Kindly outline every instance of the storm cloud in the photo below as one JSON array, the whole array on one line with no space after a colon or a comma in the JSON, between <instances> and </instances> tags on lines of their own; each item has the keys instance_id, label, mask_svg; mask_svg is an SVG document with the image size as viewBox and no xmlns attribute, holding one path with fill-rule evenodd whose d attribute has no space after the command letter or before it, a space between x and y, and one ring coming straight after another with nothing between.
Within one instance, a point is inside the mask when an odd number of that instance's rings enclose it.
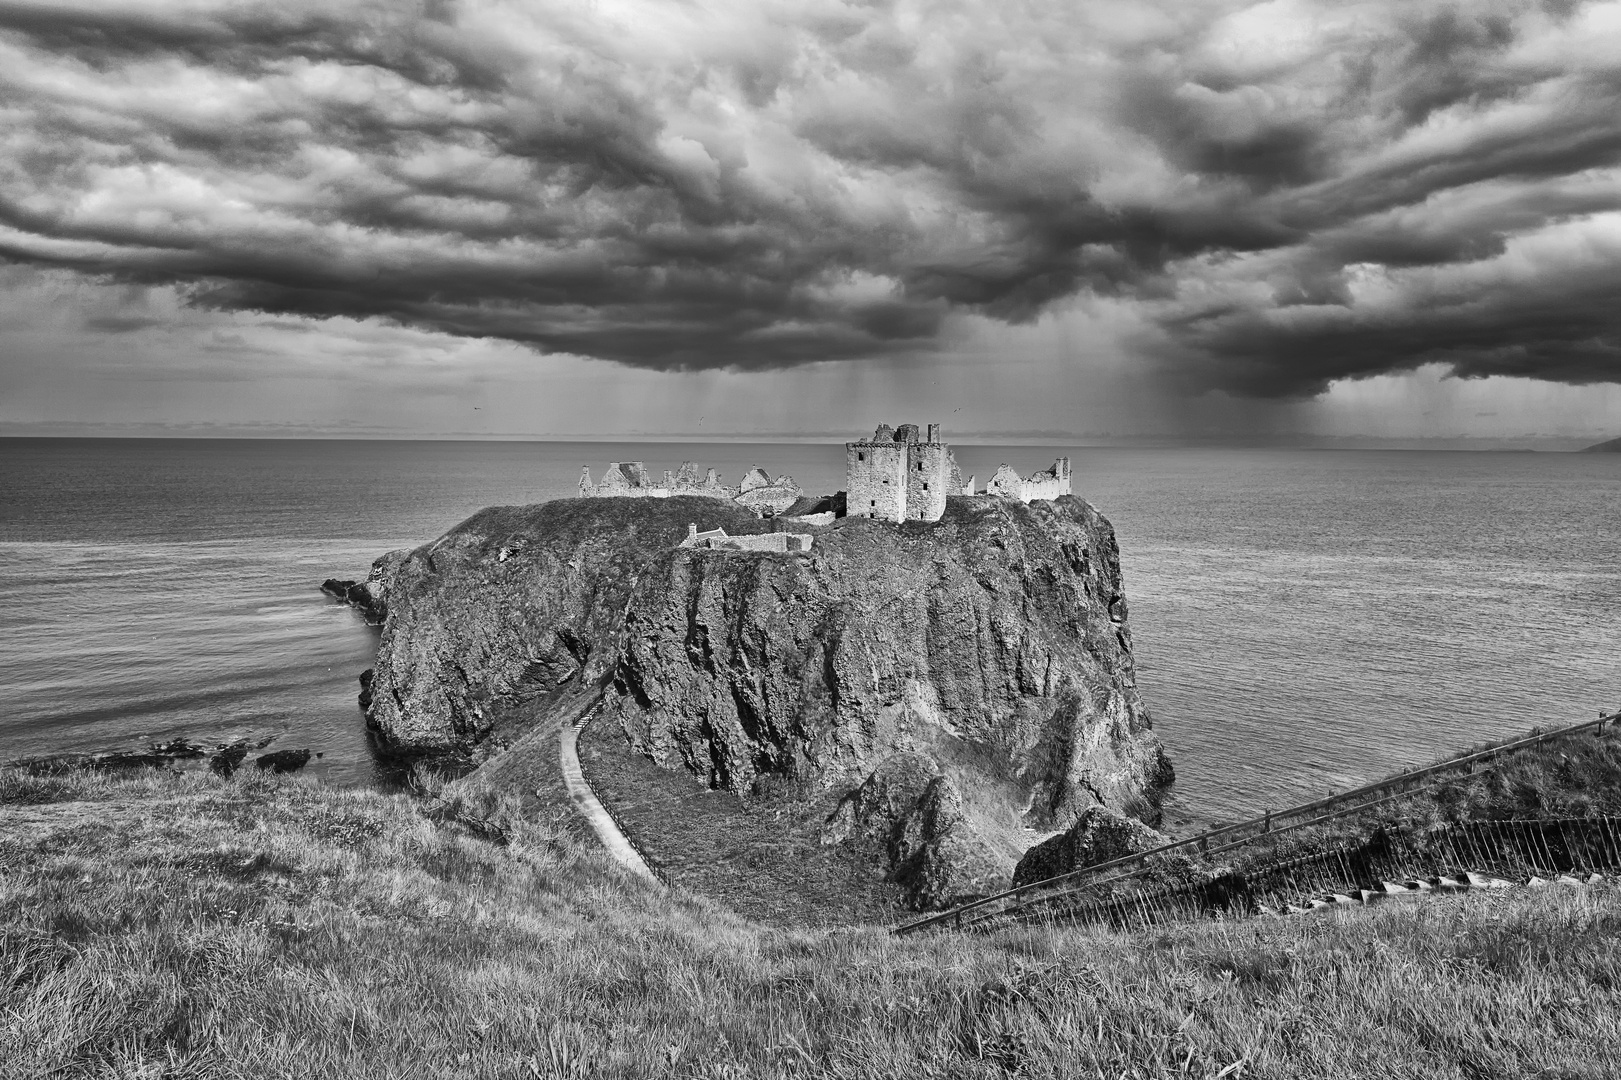
<instances>
[{"instance_id":1,"label":"storm cloud","mask_svg":"<svg viewBox=\"0 0 1621 1080\"><path fill-rule=\"evenodd\" d=\"M1260 397L1306 397L1340 380L1440 363L1463 375L1519 375L1564 382L1621 381L1621 3L1574 2L1160 3L521 3L514 0L0 3L0 258L136 284L179 285L192 305L310 317L368 318L658 369L754 369L929 352L953 312L1025 323L1058 302L1099 297L1138 312L1141 358L1189 384Z\"/></svg>"}]
</instances>

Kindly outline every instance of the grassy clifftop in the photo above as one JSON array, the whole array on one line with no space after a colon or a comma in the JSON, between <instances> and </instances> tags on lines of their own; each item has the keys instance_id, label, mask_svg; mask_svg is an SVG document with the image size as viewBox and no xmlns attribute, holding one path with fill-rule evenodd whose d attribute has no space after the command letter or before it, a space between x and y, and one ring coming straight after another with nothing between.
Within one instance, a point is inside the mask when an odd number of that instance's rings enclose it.
<instances>
[{"instance_id":1,"label":"grassy clifftop","mask_svg":"<svg viewBox=\"0 0 1621 1080\"><path fill-rule=\"evenodd\" d=\"M487 793L454 787L424 800L270 778L34 776L0 770L0 1076L602 1077L1413 1076L1608 1076L1621 1028L1621 894L1612 887L1469 896L1298 919L1173 927L1132 936L1076 930L1023 930L998 936L892 939L880 930L808 932L764 928L689 896L644 887L571 838L566 822L528 819Z\"/></svg>"}]
</instances>

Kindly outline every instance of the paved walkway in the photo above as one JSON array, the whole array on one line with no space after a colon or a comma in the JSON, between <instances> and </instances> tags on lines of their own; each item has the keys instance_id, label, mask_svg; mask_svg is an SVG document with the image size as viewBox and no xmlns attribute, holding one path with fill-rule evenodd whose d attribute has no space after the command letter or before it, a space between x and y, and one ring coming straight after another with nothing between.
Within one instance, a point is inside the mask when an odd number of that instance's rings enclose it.
<instances>
[{"instance_id":1,"label":"paved walkway","mask_svg":"<svg viewBox=\"0 0 1621 1080\"><path fill-rule=\"evenodd\" d=\"M598 837L613 858L627 869L651 881L658 882L657 878L625 836L594 794L584 777L577 751L579 728L573 724L563 724L559 738L560 766L570 798L591 824Z\"/></svg>"}]
</instances>

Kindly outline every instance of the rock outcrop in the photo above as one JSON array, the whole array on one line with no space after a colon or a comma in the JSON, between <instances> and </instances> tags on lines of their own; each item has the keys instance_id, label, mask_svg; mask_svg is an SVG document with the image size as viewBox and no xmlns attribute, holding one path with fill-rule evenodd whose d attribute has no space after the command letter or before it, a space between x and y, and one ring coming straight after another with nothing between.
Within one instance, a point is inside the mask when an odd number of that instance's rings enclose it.
<instances>
[{"instance_id":1,"label":"rock outcrop","mask_svg":"<svg viewBox=\"0 0 1621 1080\"><path fill-rule=\"evenodd\" d=\"M407 553L402 551L391 553L376 561L367 580L362 583L344 579L328 579L320 586L323 592L335 598L346 602L360 611L368 624L380 625L386 620L386 603L383 592L385 578L392 572L393 564Z\"/></svg>"},{"instance_id":2,"label":"rock outcrop","mask_svg":"<svg viewBox=\"0 0 1621 1080\"><path fill-rule=\"evenodd\" d=\"M402 751L489 755L503 745L522 706L583 683L606 687L603 719L618 725L631 745L666 768L687 770L714 787L748 794L764 778L789 777L837 804L824 833L830 843L862 833L887 845L896 877L924 904L1005 885L1030 827L1065 828L1090 806L1153 802L1171 775L1136 688L1116 544L1109 523L1084 501L1067 495L1048 503L954 496L940 522L899 526L849 517L819 530L809 555L677 549L689 523L738 535L772 530L746 511L700 498L574 500L484 510L433 543L380 559L369 582L374 605L386 614L367 714L383 743Z\"/></svg>"},{"instance_id":3,"label":"rock outcrop","mask_svg":"<svg viewBox=\"0 0 1621 1080\"><path fill-rule=\"evenodd\" d=\"M295 772L303 768L311 759L312 755L310 749L299 749L297 750L282 750L259 756L255 760L256 767L260 770L268 770L277 773Z\"/></svg>"},{"instance_id":4,"label":"rock outcrop","mask_svg":"<svg viewBox=\"0 0 1621 1080\"><path fill-rule=\"evenodd\" d=\"M1121 814L1106 806L1100 805L1087 808L1069 829L1029 849L1017 864L1012 883L1017 887L1159 847L1170 842L1167 837L1140 821Z\"/></svg>"}]
</instances>

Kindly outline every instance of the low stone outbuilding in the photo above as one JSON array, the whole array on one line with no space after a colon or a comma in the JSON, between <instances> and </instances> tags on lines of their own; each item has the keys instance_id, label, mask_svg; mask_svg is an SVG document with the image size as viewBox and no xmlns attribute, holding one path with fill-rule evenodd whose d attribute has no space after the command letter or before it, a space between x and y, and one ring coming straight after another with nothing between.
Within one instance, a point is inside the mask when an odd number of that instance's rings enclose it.
<instances>
[{"instance_id":1,"label":"low stone outbuilding","mask_svg":"<svg viewBox=\"0 0 1621 1080\"><path fill-rule=\"evenodd\" d=\"M722 527L700 532L695 524L690 524L688 536L677 546L681 548L698 548L710 550L748 551L784 554L802 554L810 551L814 540L813 534L781 532L729 536Z\"/></svg>"}]
</instances>

